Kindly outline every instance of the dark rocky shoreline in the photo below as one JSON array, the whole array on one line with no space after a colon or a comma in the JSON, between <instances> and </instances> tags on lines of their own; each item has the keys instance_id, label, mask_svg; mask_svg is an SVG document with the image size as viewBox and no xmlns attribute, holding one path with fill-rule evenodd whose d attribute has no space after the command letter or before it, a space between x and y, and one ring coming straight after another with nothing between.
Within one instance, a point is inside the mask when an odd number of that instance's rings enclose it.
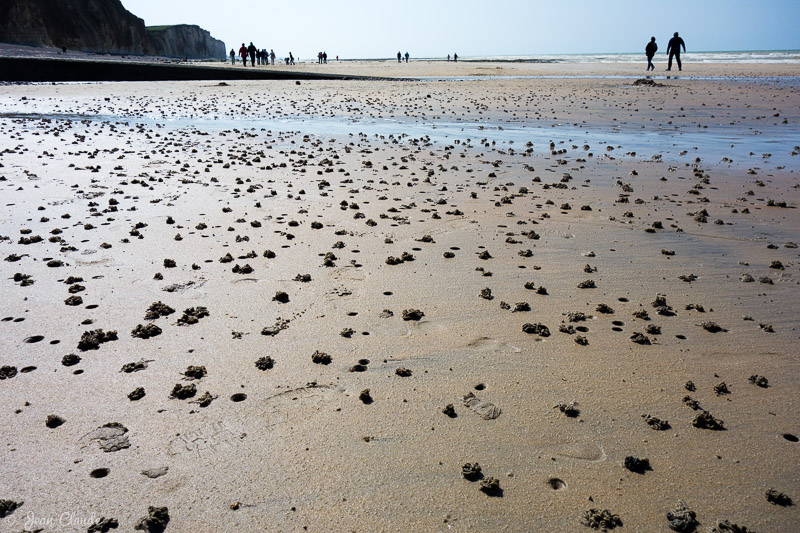
<instances>
[{"instance_id":1,"label":"dark rocky shoreline","mask_svg":"<svg viewBox=\"0 0 800 533\"><path fill-rule=\"evenodd\" d=\"M0 82L67 82L90 81L178 81L201 80L319 80L378 79L378 78L307 72L218 67L201 65L152 63L141 61L117 60L79 60L52 58L15 57L0 57Z\"/></svg>"}]
</instances>

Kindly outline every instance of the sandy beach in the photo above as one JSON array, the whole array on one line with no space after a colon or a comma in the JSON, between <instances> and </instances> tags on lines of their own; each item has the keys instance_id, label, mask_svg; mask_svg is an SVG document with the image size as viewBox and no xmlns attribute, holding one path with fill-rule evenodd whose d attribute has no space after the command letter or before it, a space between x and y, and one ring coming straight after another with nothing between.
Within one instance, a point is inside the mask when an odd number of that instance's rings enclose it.
<instances>
[{"instance_id":1,"label":"sandy beach","mask_svg":"<svg viewBox=\"0 0 800 533\"><path fill-rule=\"evenodd\" d=\"M800 519L800 361L798 355L800 204L800 68L796 65L686 63L680 77L666 80L660 63L654 82L635 84L643 65L410 62L299 64L297 69L357 76L462 78L412 81L270 81L11 84L0 86L0 187L3 209L0 219L0 406L0 531L243 531L655 531L792 532Z\"/></svg>"},{"instance_id":2,"label":"sandy beach","mask_svg":"<svg viewBox=\"0 0 800 533\"><path fill-rule=\"evenodd\" d=\"M577 63L555 62L551 63L482 61L469 59L456 62L441 60L422 60L399 64L394 60L382 61L378 60L370 61L361 60L337 61L329 59L328 63L322 65L312 62L300 62L293 66L278 65L272 66L256 66L255 69L295 70L301 72L320 72L353 75L391 77L420 77L460 76L480 77L507 76L645 76L646 63L603 63L597 62ZM666 56L659 56L653 60L657 69L650 74L657 76L674 75L683 76L752 77L797 76L800 68L795 64L741 63L692 63L686 57L686 70L678 71L675 65L670 73L666 71ZM225 64L220 67L244 69L238 62L236 66Z\"/></svg>"},{"instance_id":3,"label":"sandy beach","mask_svg":"<svg viewBox=\"0 0 800 533\"><path fill-rule=\"evenodd\" d=\"M295 65L286 65L281 53L271 65L243 66L239 56L233 66L229 60L184 60L179 58L91 53L69 50L65 55L58 48L36 47L0 43L0 57L27 59L56 59L71 62L102 62L118 64L139 65L143 64L197 66L222 69L227 72L252 72L285 74L381 77L385 78L428 77L475 77L479 78L521 76L574 77L597 76L615 77L646 76L646 61L643 56L641 62L585 61L589 56L559 56L556 60L545 58L527 61L503 60L484 60L485 58L463 58L456 62L444 58L426 59L413 58L407 63L399 63L394 59L336 59L332 55L325 64L319 64L316 59L298 58ZM654 59L656 70L648 74L654 77L674 76L685 77L756 78L795 77L800 75L800 67L794 63L776 62L708 61L704 59L698 62L694 58L708 58L709 53L683 54L686 71L678 71L676 65L668 74L666 54L658 54Z\"/></svg>"}]
</instances>

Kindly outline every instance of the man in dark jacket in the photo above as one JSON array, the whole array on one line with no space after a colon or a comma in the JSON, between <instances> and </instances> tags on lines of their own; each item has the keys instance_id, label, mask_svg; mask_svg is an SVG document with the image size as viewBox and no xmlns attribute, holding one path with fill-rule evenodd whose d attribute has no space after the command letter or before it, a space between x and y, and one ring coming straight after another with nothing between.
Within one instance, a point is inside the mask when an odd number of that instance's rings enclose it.
<instances>
[{"instance_id":1,"label":"man in dark jacket","mask_svg":"<svg viewBox=\"0 0 800 533\"><path fill-rule=\"evenodd\" d=\"M651 41L647 44L645 49L646 55L648 62L647 71L654 70L655 68L652 62L652 59L657 51L658 47L656 43L656 38L651 36Z\"/></svg>"},{"instance_id":2,"label":"man in dark jacket","mask_svg":"<svg viewBox=\"0 0 800 533\"><path fill-rule=\"evenodd\" d=\"M678 32L675 32L673 38L668 41L667 54L669 55L667 72L671 70L673 57L674 55L679 71L682 70L680 57L681 47L685 53L686 49L685 44L682 38L680 38Z\"/></svg>"},{"instance_id":3,"label":"man in dark jacket","mask_svg":"<svg viewBox=\"0 0 800 533\"><path fill-rule=\"evenodd\" d=\"M251 60L251 66L255 66L256 64L256 55L257 49L252 42L251 42L247 50L248 50Z\"/></svg>"}]
</instances>

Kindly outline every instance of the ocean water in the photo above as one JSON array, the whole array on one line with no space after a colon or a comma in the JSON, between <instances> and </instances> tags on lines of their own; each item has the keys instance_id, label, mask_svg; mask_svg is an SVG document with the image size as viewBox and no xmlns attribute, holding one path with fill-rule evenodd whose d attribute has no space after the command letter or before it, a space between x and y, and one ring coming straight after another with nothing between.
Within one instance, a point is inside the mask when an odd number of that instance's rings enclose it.
<instances>
[{"instance_id":1,"label":"ocean water","mask_svg":"<svg viewBox=\"0 0 800 533\"><path fill-rule=\"evenodd\" d=\"M459 61L526 63L640 63L644 55L643 49L641 53L605 53L583 54L496 56L487 56L459 57ZM685 52L680 55L684 61L695 63L733 63L800 64L800 50L775 50L773 51L745 51ZM447 60L443 58L437 57L435 58L417 58L421 60Z\"/></svg>"}]
</instances>

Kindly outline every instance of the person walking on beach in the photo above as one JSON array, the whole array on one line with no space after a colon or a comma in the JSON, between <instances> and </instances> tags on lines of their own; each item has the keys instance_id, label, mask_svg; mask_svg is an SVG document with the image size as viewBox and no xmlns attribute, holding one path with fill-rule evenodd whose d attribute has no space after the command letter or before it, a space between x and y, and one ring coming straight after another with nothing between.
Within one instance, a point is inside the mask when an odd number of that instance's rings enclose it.
<instances>
[{"instance_id":1,"label":"person walking on beach","mask_svg":"<svg viewBox=\"0 0 800 533\"><path fill-rule=\"evenodd\" d=\"M231 64L234 65L235 65L235 52L232 48L229 53L231 60Z\"/></svg>"},{"instance_id":2,"label":"person walking on beach","mask_svg":"<svg viewBox=\"0 0 800 533\"><path fill-rule=\"evenodd\" d=\"M409 59L410 56L408 52L406 52L404 58L405 56L405 62L408 63Z\"/></svg>"},{"instance_id":3,"label":"person walking on beach","mask_svg":"<svg viewBox=\"0 0 800 533\"><path fill-rule=\"evenodd\" d=\"M403 62L401 60L402 55L401 57L401 53L399 50L397 53L397 57L398 63L399 63Z\"/></svg>"},{"instance_id":4,"label":"person walking on beach","mask_svg":"<svg viewBox=\"0 0 800 533\"><path fill-rule=\"evenodd\" d=\"M652 36L650 42L646 46L645 51L648 62L647 71L654 70L655 68L652 62L652 58L653 58L658 48L656 42L656 38Z\"/></svg>"},{"instance_id":5,"label":"person walking on beach","mask_svg":"<svg viewBox=\"0 0 800 533\"><path fill-rule=\"evenodd\" d=\"M670 71L672 66L673 56L675 57L679 71L682 70L681 60L680 58L681 46L684 52L686 51L685 43L684 42L677 32L675 32L673 38L668 41L667 54L669 55L667 72Z\"/></svg>"},{"instance_id":6,"label":"person walking on beach","mask_svg":"<svg viewBox=\"0 0 800 533\"><path fill-rule=\"evenodd\" d=\"M245 66L246 68L248 52L247 48L243 42L242 45L239 50L239 54L241 57L243 62L243 66Z\"/></svg>"},{"instance_id":7,"label":"person walking on beach","mask_svg":"<svg viewBox=\"0 0 800 533\"><path fill-rule=\"evenodd\" d=\"M458 57L457 53L454 53L453 56L453 61L457 63Z\"/></svg>"},{"instance_id":8,"label":"person walking on beach","mask_svg":"<svg viewBox=\"0 0 800 533\"><path fill-rule=\"evenodd\" d=\"M449 53L447 56L447 61L449 62L451 57Z\"/></svg>"},{"instance_id":9,"label":"person walking on beach","mask_svg":"<svg viewBox=\"0 0 800 533\"><path fill-rule=\"evenodd\" d=\"M273 49L271 49L270 52L270 57L271 63L274 67L274 63L276 56Z\"/></svg>"},{"instance_id":10,"label":"person walking on beach","mask_svg":"<svg viewBox=\"0 0 800 533\"><path fill-rule=\"evenodd\" d=\"M295 65L295 61L293 56L291 52L289 54L289 64L291 65Z\"/></svg>"},{"instance_id":11,"label":"person walking on beach","mask_svg":"<svg viewBox=\"0 0 800 533\"><path fill-rule=\"evenodd\" d=\"M249 53L251 61L251 66L255 66L256 54L257 50L252 41L247 49Z\"/></svg>"}]
</instances>

